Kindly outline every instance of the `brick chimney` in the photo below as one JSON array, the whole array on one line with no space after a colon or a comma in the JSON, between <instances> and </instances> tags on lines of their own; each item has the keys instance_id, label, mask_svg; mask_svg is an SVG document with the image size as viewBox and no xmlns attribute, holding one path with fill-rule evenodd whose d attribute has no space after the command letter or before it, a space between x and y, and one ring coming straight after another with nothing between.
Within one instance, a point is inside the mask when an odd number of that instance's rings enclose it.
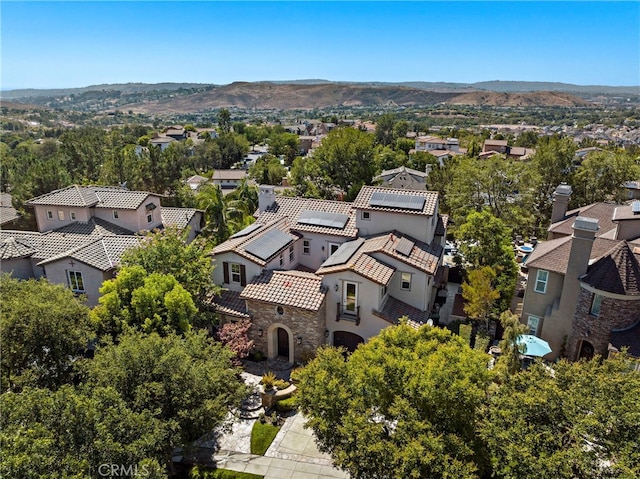
<instances>
[{"instance_id":1,"label":"brick chimney","mask_svg":"<svg viewBox=\"0 0 640 479\"><path fill-rule=\"evenodd\" d=\"M271 206L275 203L275 193L274 186L268 185L259 185L258 201L259 203L258 208L260 213L262 213Z\"/></svg>"},{"instance_id":2,"label":"brick chimney","mask_svg":"<svg viewBox=\"0 0 640 479\"><path fill-rule=\"evenodd\" d=\"M568 209L568 205L572 192L571 186L566 184L567 183L563 183L558 186L554 192L553 197L553 207L551 217L551 224L555 223L564 219Z\"/></svg>"}]
</instances>

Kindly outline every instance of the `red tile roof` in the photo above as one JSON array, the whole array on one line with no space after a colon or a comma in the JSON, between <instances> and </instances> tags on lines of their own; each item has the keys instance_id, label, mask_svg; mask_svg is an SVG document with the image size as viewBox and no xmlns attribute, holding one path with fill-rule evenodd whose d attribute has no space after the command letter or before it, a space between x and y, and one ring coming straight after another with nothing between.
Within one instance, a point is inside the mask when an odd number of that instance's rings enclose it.
<instances>
[{"instance_id":1,"label":"red tile roof","mask_svg":"<svg viewBox=\"0 0 640 479\"><path fill-rule=\"evenodd\" d=\"M307 273L299 271L286 271L268 270L247 284L240 295L240 299L255 300L281 305L285 305L318 312L325 300L326 290L322 283L322 278L312 273Z\"/></svg>"}]
</instances>

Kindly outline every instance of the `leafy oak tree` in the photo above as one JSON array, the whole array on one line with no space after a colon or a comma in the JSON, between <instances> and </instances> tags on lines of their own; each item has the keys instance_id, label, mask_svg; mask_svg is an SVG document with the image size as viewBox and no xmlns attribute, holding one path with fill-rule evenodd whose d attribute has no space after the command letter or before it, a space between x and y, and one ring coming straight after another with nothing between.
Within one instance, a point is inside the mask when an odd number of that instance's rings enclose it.
<instances>
[{"instance_id":1,"label":"leafy oak tree","mask_svg":"<svg viewBox=\"0 0 640 479\"><path fill-rule=\"evenodd\" d=\"M4 274L0 276L0 301L2 305L2 312L0 326L0 348L2 352L1 372L2 391L18 390L27 385L38 387L56 388L71 381L73 372L73 358L79 357L93 335L89 315L89 309L80 302L67 287L50 283L44 279L18 280Z\"/></svg>"},{"instance_id":2,"label":"leafy oak tree","mask_svg":"<svg viewBox=\"0 0 640 479\"><path fill-rule=\"evenodd\" d=\"M320 451L330 453L336 465L345 470L354 478L478 478L485 472L485 454L475 426L479 408L484 404L491 373L487 369L485 355L470 349L460 337L447 330L425 326L417 330L402 322L399 326L387 328L346 358L342 350L329 347L320 349L317 356L299 374L299 393L296 397L301 409L309 419L308 424L316 435Z\"/></svg>"},{"instance_id":3,"label":"leafy oak tree","mask_svg":"<svg viewBox=\"0 0 640 479\"><path fill-rule=\"evenodd\" d=\"M493 477L509 479L524 478L640 478L640 373L631 369L628 359L622 355L614 359L585 361L570 363L564 361L554 364L553 371L539 362L526 370L512 375L490 397L489 405L481 427L482 435L492 453Z\"/></svg>"}]
</instances>

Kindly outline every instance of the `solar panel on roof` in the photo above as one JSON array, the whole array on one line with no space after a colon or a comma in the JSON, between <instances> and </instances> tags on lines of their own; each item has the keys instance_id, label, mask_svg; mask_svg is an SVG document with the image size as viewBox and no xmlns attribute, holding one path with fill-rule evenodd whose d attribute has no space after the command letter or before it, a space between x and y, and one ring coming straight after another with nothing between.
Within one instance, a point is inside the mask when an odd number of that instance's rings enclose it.
<instances>
[{"instance_id":1,"label":"solar panel on roof","mask_svg":"<svg viewBox=\"0 0 640 479\"><path fill-rule=\"evenodd\" d=\"M373 206L414 210L422 210L426 201L424 197L412 195L406 195L394 193L374 192L371 197L368 205Z\"/></svg>"},{"instance_id":2,"label":"solar panel on roof","mask_svg":"<svg viewBox=\"0 0 640 479\"><path fill-rule=\"evenodd\" d=\"M293 241L293 239L287 234L280 230L270 230L247 244L244 249L249 253L261 259L266 261L280 250Z\"/></svg>"},{"instance_id":3,"label":"solar panel on roof","mask_svg":"<svg viewBox=\"0 0 640 479\"><path fill-rule=\"evenodd\" d=\"M311 225L343 229L349 219L348 215L337 213L319 211L309 210L303 210L298 217L297 223Z\"/></svg>"},{"instance_id":4,"label":"solar panel on roof","mask_svg":"<svg viewBox=\"0 0 640 479\"><path fill-rule=\"evenodd\" d=\"M364 238L360 238L343 244L320 266L324 267L335 266L345 264L365 241Z\"/></svg>"},{"instance_id":5,"label":"solar panel on roof","mask_svg":"<svg viewBox=\"0 0 640 479\"><path fill-rule=\"evenodd\" d=\"M231 236L229 237L232 238L236 238L249 235L251 233L255 231L263 226L263 224L258 223L254 223L250 225L239 231Z\"/></svg>"},{"instance_id":6,"label":"solar panel on roof","mask_svg":"<svg viewBox=\"0 0 640 479\"><path fill-rule=\"evenodd\" d=\"M398 242L396 246L395 251L405 256L409 256L415 244L414 242L404 237L398 241Z\"/></svg>"}]
</instances>

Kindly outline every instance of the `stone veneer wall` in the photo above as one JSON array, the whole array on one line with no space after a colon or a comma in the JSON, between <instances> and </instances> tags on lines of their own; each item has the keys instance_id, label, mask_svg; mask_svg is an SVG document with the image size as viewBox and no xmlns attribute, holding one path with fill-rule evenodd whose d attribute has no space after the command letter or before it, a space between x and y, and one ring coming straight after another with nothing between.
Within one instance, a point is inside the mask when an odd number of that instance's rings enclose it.
<instances>
[{"instance_id":1,"label":"stone veneer wall","mask_svg":"<svg viewBox=\"0 0 640 479\"><path fill-rule=\"evenodd\" d=\"M255 342L255 350L268 354L268 331L270 326L275 323L280 323L290 328L293 335L294 361L299 362L309 358L319 346L325 344L326 314L326 299L317 312L289 306L283 306L283 315L278 314L277 310L278 304L252 300L246 300L253 327L249 328L248 337ZM298 336L302 338L302 343L298 346L297 341ZM260 329L264 330L261 338L258 333Z\"/></svg>"},{"instance_id":2,"label":"stone veneer wall","mask_svg":"<svg viewBox=\"0 0 640 479\"><path fill-rule=\"evenodd\" d=\"M599 354L606 357L610 340L610 331L616 329L622 329L632 326L640 317L640 296L628 301L604 296L601 305L600 316L591 316L590 311L593 297L593 293L581 288L577 303L576 310L573 320L572 329L567 346L567 357L571 360L577 359L579 345L581 340L585 340L593 345L595 354Z\"/></svg>"}]
</instances>

